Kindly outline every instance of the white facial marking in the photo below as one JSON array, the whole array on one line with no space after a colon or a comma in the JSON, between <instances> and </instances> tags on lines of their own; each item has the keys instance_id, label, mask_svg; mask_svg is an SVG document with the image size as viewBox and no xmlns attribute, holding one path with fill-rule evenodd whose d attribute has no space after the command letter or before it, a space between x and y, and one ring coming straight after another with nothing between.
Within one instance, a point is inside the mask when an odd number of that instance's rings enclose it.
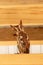
<instances>
[{"instance_id":1,"label":"white facial marking","mask_svg":"<svg viewBox=\"0 0 43 65\"><path fill-rule=\"evenodd\" d=\"M20 36L20 39L24 38L22 37L24 36Z\"/></svg>"},{"instance_id":2,"label":"white facial marking","mask_svg":"<svg viewBox=\"0 0 43 65\"><path fill-rule=\"evenodd\" d=\"M23 43L23 41L20 42Z\"/></svg>"}]
</instances>

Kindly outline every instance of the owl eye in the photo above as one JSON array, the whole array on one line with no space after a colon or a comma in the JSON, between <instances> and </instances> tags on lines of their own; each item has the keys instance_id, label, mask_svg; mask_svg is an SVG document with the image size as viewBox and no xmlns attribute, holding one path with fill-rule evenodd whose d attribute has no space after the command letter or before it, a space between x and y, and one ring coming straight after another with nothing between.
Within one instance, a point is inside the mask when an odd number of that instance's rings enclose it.
<instances>
[{"instance_id":1,"label":"owl eye","mask_svg":"<svg viewBox=\"0 0 43 65\"><path fill-rule=\"evenodd\" d=\"M24 41L23 44L24 45L25 45Z\"/></svg>"},{"instance_id":2,"label":"owl eye","mask_svg":"<svg viewBox=\"0 0 43 65\"><path fill-rule=\"evenodd\" d=\"M22 41L24 39L19 39Z\"/></svg>"}]
</instances>

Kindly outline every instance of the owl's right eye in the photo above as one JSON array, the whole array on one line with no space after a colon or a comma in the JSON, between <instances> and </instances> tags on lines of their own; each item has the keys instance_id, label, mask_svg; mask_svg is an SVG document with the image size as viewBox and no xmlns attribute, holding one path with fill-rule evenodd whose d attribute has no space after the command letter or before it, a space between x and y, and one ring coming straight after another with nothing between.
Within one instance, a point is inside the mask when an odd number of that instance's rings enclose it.
<instances>
[{"instance_id":1,"label":"owl's right eye","mask_svg":"<svg viewBox=\"0 0 43 65\"><path fill-rule=\"evenodd\" d=\"M24 39L19 39L22 41Z\"/></svg>"}]
</instances>

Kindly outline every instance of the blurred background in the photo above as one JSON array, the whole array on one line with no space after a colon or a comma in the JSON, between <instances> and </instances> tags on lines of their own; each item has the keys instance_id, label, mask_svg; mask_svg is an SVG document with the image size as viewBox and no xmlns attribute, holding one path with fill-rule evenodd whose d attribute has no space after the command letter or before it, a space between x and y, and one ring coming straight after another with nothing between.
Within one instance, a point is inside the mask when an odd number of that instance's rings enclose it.
<instances>
[{"instance_id":1,"label":"blurred background","mask_svg":"<svg viewBox=\"0 0 43 65\"><path fill-rule=\"evenodd\" d=\"M23 26L24 26L26 32L28 33L29 36L29 39L30 39L30 45L32 45L32 47L30 46L31 49L33 49L33 51L31 51L31 53L43 53L43 0L0 0L0 46L2 45L2 46L4 45L5 46L6 45L7 46L7 45L16 45L16 43L14 43L16 41L17 42L16 37L13 36L14 33L14 31L11 30L10 26L12 24L12 25L16 25L19 24L19 22L22 19L23 22ZM3 47L0 47L0 49ZM12 43L10 43L12 41ZM8 44L7 42L9 42ZM11 48L12 49L12 47ZM13 42L14 41L14 42ZM5 48L5 47L4 48ZM1 51L1 50L0 51ZM6 51L5 51L6 52Z\"/></svg>"}]
</instances>

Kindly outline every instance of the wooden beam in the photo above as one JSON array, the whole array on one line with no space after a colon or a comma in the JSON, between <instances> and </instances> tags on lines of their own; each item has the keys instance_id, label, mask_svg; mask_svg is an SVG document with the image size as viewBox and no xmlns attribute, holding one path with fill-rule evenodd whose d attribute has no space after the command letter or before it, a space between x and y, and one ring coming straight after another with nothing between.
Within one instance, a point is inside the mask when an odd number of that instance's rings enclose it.
<instances>
[{"instance_id":1,"label":"wooden beam","mask_svg":"<svg viewBox=\"0 0 43 65\"><path fill-rule=\"evenodd\" d=\"M38 41L43 40L43 25L28 25L24 26L24 24L23 24L25 31L28 35L30 40L37 40L35 41L40 40ZM9 25L4 24L6 25L0 25L0 41L16 41L16 39L17 41L16 36L12 35L15 34L15 30L14 32L10 27L10 23Z\"/></svg>"},{"instance_id":2,"label":"wooden beam","mask_svg":"<svg viewBox=\"0 0 43 65\"><path fill-rule=\"evenodd\" d=\"M23 24L43 24L43 5L42 4L38 5L40 4L33 4L31 5L10 5L6 6L8 5L4 6L3 5L1 6L0 4L0 24L18 24L21 18L23 20Z\"/></svg>"},{"instance_id":3,"label":"wooden beam","mask_svg":"<svg viewBox=\"0 0 43 65\"><path fill-rule=\"evenodd\" d=\"M17 45L17 41L0 41L0 45ZM34 45L43 45L43 40L38 40L40 41L35 40L34 42L34 40L29 42L31 43L29 44Z\"/></svg>"},{"instance_id":4,"label":"wooden beam","mask_svg":"<svg viewBox=\"0 0 43 65\"><path fill-rule=\"evenodd\" d=\"M43 54L13 54L7 55L3 54L5 55L0 55L0 64L2 65L6 64L7 65L43 65Z\"/></svg>"},{"instance_id":5,"label":"wooden beam","mask_svg":"<svg viewBox=\"0 0 43 65\"><path fill-rule=\"evenodd\" d=\"M43 3L43 0L0 0L0 4L3 5L3 4L5 5L9 5L9 4L11 5L16 4L14 5L19 4L38 4L36 3L40 4Z\"/></svg>"}]
</instances>

